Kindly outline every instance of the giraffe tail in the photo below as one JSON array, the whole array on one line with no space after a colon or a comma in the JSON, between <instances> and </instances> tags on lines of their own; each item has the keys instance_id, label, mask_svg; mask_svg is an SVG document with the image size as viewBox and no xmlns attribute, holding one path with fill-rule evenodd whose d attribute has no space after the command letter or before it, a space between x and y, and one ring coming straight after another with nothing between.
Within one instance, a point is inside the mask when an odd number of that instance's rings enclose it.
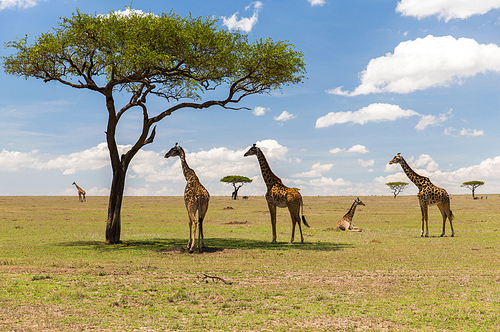
<instances>
[{"instance_id":1,"label":"giraffe tail","mask_svg":"<svg viewBox=\"0 0 500 332\"><path fill-rule=\"evenodd\" d=\"M302 212L302 216L301 218L304 225L309 228L310 227L305 218L303 211L303 202L301 198L301 206Z\"/></svg>"},{"instance_id":2,"label":"giraffe tail","mask_svg":"<svg viewBox=\"0 0 500 332\"><path fill-rule=\"evenodd\" d=\"M454 220L455 217L454 216L450 208L449 213L449 218L451 221Z\"/></svg>"}]
</instances>

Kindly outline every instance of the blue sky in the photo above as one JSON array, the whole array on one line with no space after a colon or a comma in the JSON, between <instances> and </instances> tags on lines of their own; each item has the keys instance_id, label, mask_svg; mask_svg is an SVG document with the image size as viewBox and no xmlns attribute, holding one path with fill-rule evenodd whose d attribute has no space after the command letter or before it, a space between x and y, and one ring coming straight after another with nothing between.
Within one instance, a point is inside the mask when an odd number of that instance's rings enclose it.
<instances>
[{"instance_id":1,"label":"blue sky","mask_svg":"<svg viewBox=\"0 0 500 332\"><path fill-rule=\"evenodd\" d=\"M255 181L241 190L241 195L264 195L265 189L256 157L242 157L254 142L263 149L273 170L288 186L301 188L302 195L391 195L385 183L391 181L408 181L398 165L386 165L396 153L401 153L415 170L452 194L469 194L460 184L470 180L486 181L477 193L498 193L500 186L500 136L498 132L500 99L500 0L467 1L403 0L364 0L342 1L327 0L197 1L136 1L131 8L157 14L172 11L179 15L218 17L220 26L226 29L241 29L250 39L269 38L288 41L304 52L307 72L305 82L265 95L250 96L238 104L251 110L234 111L218 108L178 111L159 123L155 140L136 156L128 173L125 195L182 195L185 183L178 160L166 159L162 156L177 142L186 150L188 162L212 195L231 195L231 186L218 182L224 175L246 175ZM76 189L70 185L75 181L90 195L107 195L111 182L111 172L104 135L107 119L104 101L100 95L34 79L15 78L0 71L0 195L77 195ZM76 11L104 14L130 6L130 2L114 1L0 0L0 39L2 43L28 35L30 41ZM119 126L118 143L126 150L139 134L141 113L133 109ZM164 100L149 99L150 114L160 112L170 105ZM414 194L418 191L412 183L403 194ZM0 56L11 55L12 49L0 48Z\"/></svg>"}]
</instances>

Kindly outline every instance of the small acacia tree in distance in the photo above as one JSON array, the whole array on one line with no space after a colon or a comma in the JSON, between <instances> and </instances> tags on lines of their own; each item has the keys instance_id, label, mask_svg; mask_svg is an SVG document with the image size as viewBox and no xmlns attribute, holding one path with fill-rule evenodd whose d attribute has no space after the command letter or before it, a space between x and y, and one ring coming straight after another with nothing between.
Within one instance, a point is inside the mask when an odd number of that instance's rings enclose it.
<instances>
[{"instance_id":1,"label":"small acacia tree in distance","mask_svg":"<svg viewBox=\"0 0 500 332\"><path fill-rule=\"evenodd\" d=\"M476 181L470 181L462 183L461 187L465 187L471 190L473 199L475 196L475 190L480 186L484 185L485 182L481 181L480 181L474 180Z\"/></svg>"},{"instance_id":2,"label":"small acacia tree in distance","mask_svg":"<svg viewBox=\"0 0 500 332\"><path fill-rule=\"evenodd\" d=\"M106 241L111 244L120 243L121 221L121 209L127 170L133 158L143 146L153 142L155 134L155 124L176 111L187 108L204 109L214 106L219 106L228 109L243 109L230 107L250 95L267 93L285 86L302 82L305 74L304 55L288 42L268 39L249 42L247 36L237 31L230 31L219 27L218 20L208 17L179 17L173 13L156 15L128 9L121 12L112 12L107 15L87 14L78 11L68 18L63 18L56 29L39 35L31 45L27 36L4 44L9 48L15 49L17 53L1 57L5 73L20 77L41 79L45 82L53 81L77 89L87 89L102 95L108 120L105 134L111 162L112 176L106 228ZM142 113L142 127L136 141L128 151L119 151L116 135L119 122L130 109L139 109ZM151 114L146 102L153 97L164 99L166 108ZM218 89L227 91L211 94L214 99L203 99L203 93Z\"/></svg>"},{"instance_id":3,"label":"small acacia tree in distance","mask_svg":"<svg viewBox=\"0 0 500 332\"><path fill-rule=\"evenodd\" d=\"M219 181L222 182L233 184L234 190L232 194L232 198L235 200L237 199L237 195L240 188L246 183L251 183L253 180L249 178L244 176L234 175L229 175L224 177Z\"/></svg>"},{"instance_id":4,"label":"small acacia tree in distance","mask_svg":"<svg viewBox=\"0 0 500 332\"><path fill-rule=\"evenodd\" d=\"M390 182L385 184L392 190L394 197L395 199L396 197L396 196L402 192L409 183L403 182Z\"/></svg>"}]
</instances>

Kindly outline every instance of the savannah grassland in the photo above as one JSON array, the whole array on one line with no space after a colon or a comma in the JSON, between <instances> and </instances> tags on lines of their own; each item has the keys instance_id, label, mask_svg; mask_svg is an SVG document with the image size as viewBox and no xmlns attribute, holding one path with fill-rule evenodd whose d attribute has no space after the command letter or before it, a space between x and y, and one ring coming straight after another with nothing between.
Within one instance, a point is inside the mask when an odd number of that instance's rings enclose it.
<instances>
[{"instance_id":1,"label":"savannah grassland","mask_svg":"<svg viewBox=\"0 0 500 332\"><path fill-rule=\"evenodd\" d=\"M278 211L278 243L272 245L269 213L263 196L234 201L227 197L212 197L204 228L206 252L189 254L185 250L188 234L187 216L182 197L125 197L122 212L122 245L108 245L104 243L107 197L89 197L86 203L79 203L77 197L0 197L0 331L7 331L397 331L500 331L500 198L497 194L481 200L453 195L452 200L456 236L452 239L447 223L447 234L441 238L441 218L437 207L430 207L430 238L420 238L420 211L416 196L360 197L367 206L359 206L354 219L356 226L364 228L361 233L335 231L335 225L349 207L354 197L304 197L304 211L311 228L303 228L305 243L300 245L300 236L296 232L295 243L290 244L291 222L286 208ZM222 278L227 284L218 279L203 278L201 273Z\"/></svg>"}]
</instances>

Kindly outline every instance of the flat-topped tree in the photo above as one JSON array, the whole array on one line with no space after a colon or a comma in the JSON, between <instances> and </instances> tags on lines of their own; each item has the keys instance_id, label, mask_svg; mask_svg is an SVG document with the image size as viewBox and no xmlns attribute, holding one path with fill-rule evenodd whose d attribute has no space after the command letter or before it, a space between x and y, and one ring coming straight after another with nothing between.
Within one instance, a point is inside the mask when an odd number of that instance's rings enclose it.
<instances>
[{"instance_id":1,"label":"flat-topped tree","mask_svg":"<svg viewBox=\"0 0 500 332\"><path fill-rule=\"evenodd\" d=\"M127 170L132 159L143 146L153 142L156 130L152 126L175 111L186 108L204 109L216 105L230 110L246 96L270 92L283 86L299 83L304 79L305 67L302 52L297 51L287 42L268 39L249 42L247 36L235 31L229 31L218 27L217 20L207 17L180 17L172 13L157 15L128 9L123 12L112 12L107 15L87 14L78 11L68 18L63 18L56 29L38 36L31 45L26 37L5 44L17 51L13 55L2 57L5 72L12 75L42 79L44 82L55 81L74 88L92 90L104 96L108 118L106 138L110 156L113 176L110 193L106 231L107 243L120 243L121 218L120 214ZM127 111L138 106L143 112L142 129L137 140L127 152L120 156L117 145L116 131L119 121ZM151 116L145 102L151 97L166 98L166 108ZM203 100L204 91L227 89L227 95L223 99ZM126 104L116 105L115 93L123 94L128 93L130 98Z\"/></svg>"},{"instance_id":2,"label":"flat-topped tree","mask_svg":"<svg viewBox=\"0 0 500 332\"><path fill-rule=\"evenodd\" d=\"M244 176L234 175L229 175L224 177L219 181L222 182L229 183L233 185L234 190L232 194L232 197L235 201L237 198L238 192L241 187L246 183L251 183L253 180L249 178Z\"/></svg>"}]
</instances>

